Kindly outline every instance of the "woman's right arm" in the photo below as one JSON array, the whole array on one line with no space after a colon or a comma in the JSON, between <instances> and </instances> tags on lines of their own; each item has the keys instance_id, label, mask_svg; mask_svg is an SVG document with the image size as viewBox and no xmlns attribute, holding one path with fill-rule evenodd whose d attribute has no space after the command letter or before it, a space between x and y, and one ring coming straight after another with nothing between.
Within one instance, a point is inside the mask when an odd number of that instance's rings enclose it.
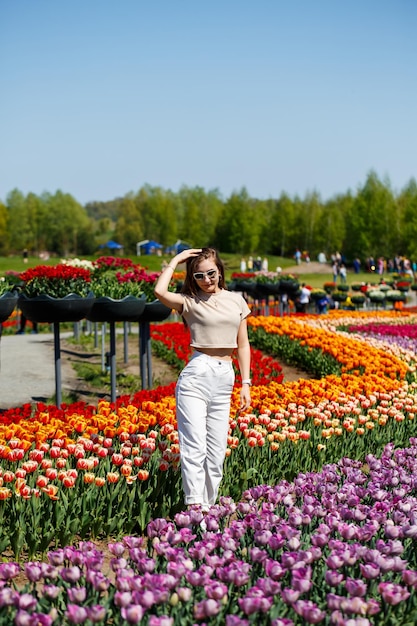
<instances>
[{"instance_id":1,"label":"woman's right arm","mask_svg":"<svg viewBox=\"0 0 417 626\"><path fill-rule=\"evenodd\" d=\"M182 294L171 292L169 290L169 285L173 274L176 270L178 264L183 263L190 257L198 255L201 251L201 249L189 249L184 251L172 258L167 266L161 273L155 286L155 296L165 305L182 313L183 302L183 298Z\"/></svg>"}]
</instances>

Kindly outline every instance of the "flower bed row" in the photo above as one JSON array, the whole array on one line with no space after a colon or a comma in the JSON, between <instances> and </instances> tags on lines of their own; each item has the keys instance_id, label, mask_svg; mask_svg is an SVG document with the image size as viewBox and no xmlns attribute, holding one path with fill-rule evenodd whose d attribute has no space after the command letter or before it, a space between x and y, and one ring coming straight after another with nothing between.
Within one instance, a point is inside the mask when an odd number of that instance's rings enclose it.
<instances>
[{"instance_id":1,"label":"flower bed row","mask_svg":"<svg viewBox=\"0 0 417 626\"><path fill-rule=\"evenodd\" d=\"M225 497L204 519L199 509L176 514L173 520L156 519L148 524L146 537L125 536L123 540L109 543L110 561L106 566L103 552L90 542L81 542L76 546L51 550L45 562L29 562L23 567L28 583L23 589L15 589L13 582L21 571L19 564L12 562L0 564L0 624L147 624L151 626L166 626L222 623L228 626L326 624L361 626L415 623L417 616L417 565L416 556L417 518L417 440L413 439L408 449L394 451L394 445L387 446L380 459L370 454L361 462L344 458L337 463L325 466L320 473L299 474L293 482L280 481L274 486L263 485L247 490L237 505Z\"/></svg>"},{"instance_id":2,"label":"flower bed row","mask_svg":"<svg viewBox=\"0 0 417 626\"><path fill-rule=\"evenodd\" d=\"M16 556L27 550L31 557L53 545L49 565L29 562L25 569L31 583L23 593L12 592L13 581L21 567L11 564L0 571L0 623L10 623L18 612L23 624L40 612L46 620L32 623L55 623L97 623L192 624L196 623L275 624L335 623L382 624L384 611L392 610L398 625L415 612L417 511L414 478L415 440L409 450L395 451L390 441L405 449L416 430L415 355L406 348L345 329L354 324L378 322L412 329L416 315L392 313L359 315L336 312L327 316L305 316L301 318L250 318L252 345L272 352L271 361L290 345L295 346L292 357L312 371L335 368L326 377L289 383L273 380L278 367L272 366L269 383L252 386L252 411L242 415L238 413L238 385L233 396L222 503L206 518L207 534L200 525L201 511L183 514L179 478L180 457L175 419L174 385L118 399L115 405L101 401L97 407L77 404L61 408L29 405L2 413L0 423L0 534L0 550L11 549ZM181 323L153 326L154 340L181 362L187 358L185 330ZM75 537L87 540L104 536L126 539L115 544L111 575L102 571L102 557L88 541L69 548ZM132 538L146 529L149 541ZM254 371L262 367L255 351ZM52 590L38 592L43 584Z\"/></svg>"}]
</instances>

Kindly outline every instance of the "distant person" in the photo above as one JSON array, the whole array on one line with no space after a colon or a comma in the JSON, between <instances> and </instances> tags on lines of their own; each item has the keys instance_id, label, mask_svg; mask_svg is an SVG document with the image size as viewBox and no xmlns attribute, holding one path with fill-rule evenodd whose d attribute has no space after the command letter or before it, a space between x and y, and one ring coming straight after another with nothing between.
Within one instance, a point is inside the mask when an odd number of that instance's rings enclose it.
<instances>
[{"instance_id":1,"label":"distant person","mask_svg":"<svg viewBox=\"0 0 417 626\"><path fill-rule=\"evenodd\" d=\"M259 271L261 270L262 262L261 257L259 256L254 260L253 265L254 272L255 271Z\"/></svg>"},{"instance_id":2,"label":"distant person","mask_svg":"<svg viewBox=\"0 0 417 626\"><path fill-rule=\"evenodd\" d=\"M326 293L323 296L319 298L316 302L316 309L318 314L323 314L327 313L327 309L329 304L329 301Z\"/></svg>"},{"instance_id":3,"label":"distant person","mask_svg":"<svg viewBox=\"0 0 417 626\"><path fill-rule=\"evenodd\" d=\"M23 251L23 262L26 264L28 261L28 250L25 248Z\"/></svg>"},{"instance_id":4,"label":"distant person","mask_svg":"<svg viewBox=\"0 0 417 626\"><path fill-rule=\"evenodd\" d=\"M307 311L308 305L310 301L310 291L306 286L304 282L301 286L301 289L300 294L298 300L298 312L302 312L304 313Z\"/></svg>"},{"instance_id":5,"label":"distant person","mask_svg":"<svg viewBox=\"0 0 417 626\"><path fill-rule=\"evenodd\" d=\"M301 251L297 248L294 254L294 257L297 265L299 265L301 263L301 259L302 255Z\"/></svg>"},{"instance_id":6,"label":"distant person","mask_svg":"<svg viewBox=\"0 0 417 626\"><path fill-rule=\"evenodd\" d=\"M339 268L338 264L336 260L334 260L332 266L332 270L333 282L336 283L337 281L338 276L339 272Z\"/></svg>"},{"instance_id":7,"label":"distant person","mask_svg":"<svg viewBox=\"0 0 417 626\"><path fill-rule=\"evenodd\" d=\"M343 263L340 265L339 272L340 280L342 284L346 284L347 276L347 271L346 267Z\"/></svg>"},{"instance_id":8,"label":"distant person","mask_svg":"<svg viewBox=\"0 0 417 626\"><path fill-rule=\"evenodd\" d=\"M281 294L280 299L282 314L284 315L289 313L289 305L288 294L284 292L284 293Z\"/></svg>"},{"instance_id":9,"label":"distant person","mask_svg":"<svg viewBox=\"0 0 417 626\"><path fill-rule=\"evenodd\" d=\"M261 267L262 271L268 272L268 259L265 257L262 261L262 265Z\"/></svg>"},{"instance_id":10,"label":"distant person","mask_svg":"<svg viewBox=\"0 0 417 626\"><path fill-rule=\"evenodd\" d=\"M244 257L242 257L240 263L240 271L242 272L246 272L247 267L246 260Z\"/></svg>"},{"instance_id":11,"label":"distant person","mask_svg":"<svg viewBox=\"0 0 417 626\"><path fill-rule=\"evenodd\" d=\"M360 259L356 257L353 262L353 265L354 273L357 274L360 272L361 264L361 263Z\"/></svg>"}]
</instances>

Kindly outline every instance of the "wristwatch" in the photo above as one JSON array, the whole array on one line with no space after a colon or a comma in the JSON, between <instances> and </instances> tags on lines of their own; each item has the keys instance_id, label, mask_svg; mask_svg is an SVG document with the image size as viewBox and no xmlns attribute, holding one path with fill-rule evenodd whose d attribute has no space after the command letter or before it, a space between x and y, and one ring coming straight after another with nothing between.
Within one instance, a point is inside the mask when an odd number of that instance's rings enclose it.
<instances>
[{"instance_id":1,"label":"wristwatch","mask_svg":"<svg viewBox=\"0 0 417 626\"><path fill-rule=\"evenodd\" d=\"M252 380L250 379L243 379L242 381L242 385L244 384L248 384L250 387L252 384Z\"/></svg>"}]
</instances>

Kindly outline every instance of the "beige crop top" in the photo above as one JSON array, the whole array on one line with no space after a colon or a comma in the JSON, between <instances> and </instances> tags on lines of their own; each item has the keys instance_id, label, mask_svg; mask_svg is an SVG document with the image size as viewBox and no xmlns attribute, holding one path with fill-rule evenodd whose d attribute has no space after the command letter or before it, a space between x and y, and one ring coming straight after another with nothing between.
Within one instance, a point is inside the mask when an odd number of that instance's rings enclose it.
<instances>
[{"instance_id":1,"label":"beige crop top","mask_svg":"<svg viewBox=\"0 0 417 626\"><path fill-rule=\"evenodd\" d=\"M236 348L238 331L241 321L250 314L250 309L241 294L223 289L215 294L201 293L197 296L183 295L184 301L182 314L190 330L191 336L190 346L196 348Z\"/></svg>"}]
</instances>

